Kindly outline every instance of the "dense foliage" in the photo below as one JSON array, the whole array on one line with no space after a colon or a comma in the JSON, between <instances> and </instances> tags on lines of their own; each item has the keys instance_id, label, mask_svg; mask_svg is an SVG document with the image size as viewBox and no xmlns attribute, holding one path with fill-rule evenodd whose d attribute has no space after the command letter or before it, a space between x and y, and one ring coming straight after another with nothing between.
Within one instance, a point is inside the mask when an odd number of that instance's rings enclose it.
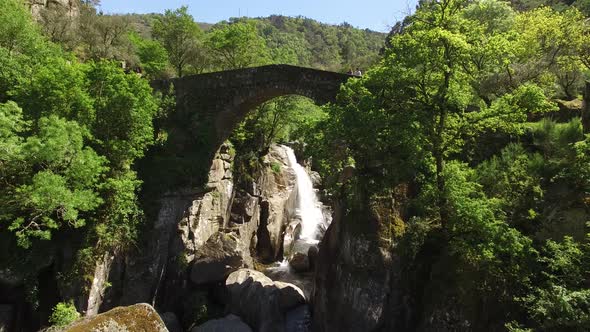
<instances>
[{"instance_id":1,"label":"dense foliage","mask_svg":"<svg viewBox=\"0 0 590 332\"><path fill-rule=\"evenodd\" d=\"M400 184L410 183L416 190L410 209L407 238L423 240L402 242L408 246L407 270L421 266L425 257L434 262L430 268L442 279L452 282L440 286L434 294L411 294L432 306L442 308L455 298L470 327L480 330L495 328L581 331L590 328L589 255L590 179L585 175L590 171L588 137L575 109L569 109L560 101L561 113L567 113L568 123L556 123L548 118L535 123L530 120L551 116L559 109L555 100L564 99L576 102L589 69L586 65L589 28L583 15L574 8L563 8L559 11L544 6L528 11L518 12L505 2L493 0L469 1L422 1L415 14L407 18L402 30L392 34L384 59L361 79L351 80L341 91L339 104L330 108L328 118L317 126L310 149L316 165L331 181L335 194L340 190L339 175L345 166L355 166L358 184L349 187L342 197L353 207L360 197L380 197L389 193ZM421 290L432 287L427 275ZM368 202L361 199L361 208Z\"/></svg>"},{"instance_id":2,"label":"dense foliage","mask_svg":"<svg viewBox=\"0 0 590 332\"><path fill-rule=\"evenodd\" d=\"M1 0L2 22L0 26L0 49L2 65L0 71L0 144L2 151L0 162L0 176L2 184L0 191L0 232L6 237L6 231L12 232L21 247L34 249L39 240L48 240L61 233L76 229L92 248L116 249L128 246L134 238L141 214L136 197L141 183L133 169L134 161L141 157L153 140L152 120L156 114L159 101L154 97L147 81L134 74L126 74L117 63L98 59L106 56L105 52L93 49L87 61L82 63L75 57L44 37L28 11L19 0Z\"/></svg>"}]
</instances>

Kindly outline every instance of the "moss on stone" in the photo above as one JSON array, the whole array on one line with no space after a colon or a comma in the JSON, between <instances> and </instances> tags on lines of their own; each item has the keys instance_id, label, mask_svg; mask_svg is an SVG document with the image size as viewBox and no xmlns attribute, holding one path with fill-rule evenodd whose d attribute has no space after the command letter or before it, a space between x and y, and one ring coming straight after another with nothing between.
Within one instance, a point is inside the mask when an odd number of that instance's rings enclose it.
<instances>
[{"instance_id":1,"label":"moss on stone","mask_svg":"<svg viewBox=\"0 0 590 332\"><path fill-rule=\"evenodd\" d=\"M83 319L74 323L63 330L65 332L95 332L110 331L109 328L116 327L117 331L140 332L167 332L165 325L156 311L149 304L136 304L128 307L117 307L105 313Z\"/></svg>"}]
</instances>

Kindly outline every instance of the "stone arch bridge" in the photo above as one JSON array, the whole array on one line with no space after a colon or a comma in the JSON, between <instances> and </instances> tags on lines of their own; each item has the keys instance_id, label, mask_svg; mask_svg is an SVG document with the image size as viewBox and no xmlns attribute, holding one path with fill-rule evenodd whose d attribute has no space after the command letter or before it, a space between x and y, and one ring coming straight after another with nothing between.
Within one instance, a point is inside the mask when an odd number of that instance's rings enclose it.
<instances>
[{"instance_id":1,"label":"stone arch bridge","mask_svg":"<svg viewBox=\"0 0 590 332\"><path fill-rule=\"evenodd\" d=\"M220 143L229 136L237 124L243 120L248 112L265 102L276 97L286 95L299 95L308 97L320 105L334 101L340 87L350 76L345 74L287 65L270 65L266 66L210 73L183 77L170 80L153 82L153 86L159 90L167 90L171 84L174 86L178 113L202 119L209 118L215 128L216 143Z\"/></svg>"},{"instance_id":2,"label":"stone arch bridge","mask_svg":"<svg viewBox=\"0 0 590 332\"><path fill-rule=\"evenodd\" d=\"M152 82L152 87L165 93L173 86L176 99L176 109L159 127L164 128L168 136L164 153L170 157L175 157L179 163L192 159L207 159L230 135L234 129L246 116L252 110L266 101L283 95L299 95L308 97L319 105L334 101L342 83L346 82L350 75L288 65L269 65L257 67L187 76L170 80Z\"/></svg>"}]
</instances>

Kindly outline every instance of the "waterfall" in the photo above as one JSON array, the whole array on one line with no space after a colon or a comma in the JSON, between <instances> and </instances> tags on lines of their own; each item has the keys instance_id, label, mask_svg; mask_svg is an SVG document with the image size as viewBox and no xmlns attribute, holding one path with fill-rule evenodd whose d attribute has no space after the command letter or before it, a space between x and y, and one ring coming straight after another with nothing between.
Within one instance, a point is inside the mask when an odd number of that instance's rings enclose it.
<instances>
[{"instance_id":1,"label":"waterfall","mask_svg":"<svg viewBox=\"0 0 590 332\"><path fill-rule=\"evenodd\" d=\"M294 151L290 147L282 146L288 157L289 165L294 171L296 179L297 196L294 217L301 220L301 231L299 239L311 244L317 244L321 239L321 231L322 227L326 228L329 221L325 217L323 211L323 205L318 198L311 179L309 175L304 168L297 161Z\"/></svg>"},{"instance_id":2,"label":"waterfall","mask_svg":"<svg viewBox=\"0 0 590 332\"><path fill-rule=\"evenodd\" d=\"M308 300L311 296L313 285L313 266L309 256L310 248L315 247L316 256L319 243L331 221L331 210L322 204L319 199L310 176L303 166L298 163L292 148L285 146L280 146L286 155L288 164L295 176L295 185L288 208L288 224L283 238L284 260L277 262L272 266L265 269L265 274L272 279L293 284L300 288ZM301 317L301 322L309 322L310 317Z\"/></svg>"}]
</instances>

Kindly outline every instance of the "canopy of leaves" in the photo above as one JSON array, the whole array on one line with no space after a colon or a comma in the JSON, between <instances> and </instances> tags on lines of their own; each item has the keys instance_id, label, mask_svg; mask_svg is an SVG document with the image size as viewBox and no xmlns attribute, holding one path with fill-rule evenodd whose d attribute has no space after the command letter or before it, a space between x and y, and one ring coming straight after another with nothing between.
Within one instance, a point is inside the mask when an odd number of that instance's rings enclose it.
<instances>
[{"instance_id":1,"label":"canopy of leaves","mask_svg":"<svg viewBox=\"0 0 590 332\"><path fill-rule=\"evenodd\" d=\"M184 71L191 63L191 58L198 57L202 36L202 32L188 12L188 7L184 6L176 10L167 10L163 16L156 17L153 23L153 37L160 42L167 51L171 65L176 69L177 76L181 77Z\"/></svg>"},{"instance_id":2,"label":"canopy of leaves","mask_svg":"<svg viewBox=\"0 0 590 332\"><path fill-rule=\"evenodd\" d=\"M236 22L228 24L215 26L208 34L206 44L209 49L212 53L212 58L216 67L224 70L237 69L267 64L269 61L269 53L263 38L258 35L256 28L255 23L250 20L245 22Z\"/></svg>"}]
</instances>

